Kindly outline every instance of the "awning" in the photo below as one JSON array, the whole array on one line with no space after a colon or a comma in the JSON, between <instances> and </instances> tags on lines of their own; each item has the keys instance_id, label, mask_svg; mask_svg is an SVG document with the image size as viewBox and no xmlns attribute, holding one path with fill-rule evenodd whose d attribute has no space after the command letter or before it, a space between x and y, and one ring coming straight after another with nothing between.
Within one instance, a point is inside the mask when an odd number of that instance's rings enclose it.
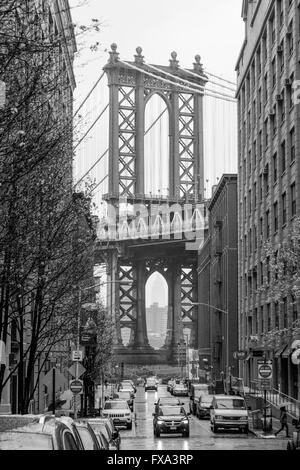
<instances>
[{"instance_id":1,"label":"awning","mask_svg":"<svg viewBox=\"0 0 300 470\"><path fill-rule=\"evenodd\" d=\"M288 358L291 354L293 350L292 351L291 345L292 344L288 345L282 354L282 356L280 357L284 358Z\"/></svg>"},{"instance_id":2,"label":"awning","mask_svg":"<svg viewBox=\"0 0 300 470\"><path fill-rule=\"evenodd\" d=\"M280 356L286 348L287 346L286 344L282 346L277 350L276 349L275 356L276 357L280 357Z\"/></svg>"}]
</instances>

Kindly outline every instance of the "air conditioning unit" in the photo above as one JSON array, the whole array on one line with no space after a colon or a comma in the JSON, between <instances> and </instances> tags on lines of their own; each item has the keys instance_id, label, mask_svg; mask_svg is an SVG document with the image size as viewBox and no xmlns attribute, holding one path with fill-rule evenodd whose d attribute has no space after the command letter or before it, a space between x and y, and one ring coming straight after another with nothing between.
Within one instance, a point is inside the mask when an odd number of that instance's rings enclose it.
<instances>
[{"instance_id":1,"label":"air conditioning unit","mask_svg":"<svg viewBox=\"0 0 300 470\"><path fill-rule=\"evenodd\" d=\"M268 165L266 165L263 171L264 176L265 175L268 175L269 171Z\"/></svg>"},{"instance_id":2,"label":"air conditioning unit","mask_svg":"<svg viewBox=\"0 0 300 470\"><path fill-rule=\"evenodd\" d=\"M282 53L283 51L283 46L281 45L280 44L277 48L277 53Z\"/></svg>"},{"instance_id":3,"label":"air conditioning unit","mask_svg":"<svg viewBox=\"0 0 300 470\"><path fill-rule=\"evenodd\" d=\"M277 101L282 101L283 99L283 98L282 94L277 94L275 98L276 98Z\"/></svg>"},{"instance_id":4,"label":"air conditioning unit","mask_svg":"<svg viewBox=\"0 0 300 470\"><path fill-rule=\"evenodd\" d=\"M276 110L272 109L269 111L269 115L270 117L275 116L275 111Z\"/></svg>"},{"instance_id":5,"label":"air conditioning unit","mask_svg":"<svg viewBox=\"0 0 300 470\"><path fill-rule=\"evenodd\" d=\"M286 78L284 81L285 86L291 86L292 84L292 80L290 78Z\"/></svg>"},{"instance_id":6,"label":"air conditioning unit","mask_svg":"<svg viewBox=\"0 0 300 470\"><path fill-rule=\"evenodd\" d=\"M288 26L286 33L287 36L291 35L293 32L293 28L291 24L290 26Z\"/></svg>"}]
</instances>

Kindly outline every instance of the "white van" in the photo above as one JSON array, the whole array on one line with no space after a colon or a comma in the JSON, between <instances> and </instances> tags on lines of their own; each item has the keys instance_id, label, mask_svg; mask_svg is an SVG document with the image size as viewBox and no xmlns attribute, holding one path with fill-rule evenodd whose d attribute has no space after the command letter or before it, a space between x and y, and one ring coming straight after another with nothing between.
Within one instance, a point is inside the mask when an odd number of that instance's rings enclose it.
<instances>
[{"instance_id":1,"label":"white van","mask_svg":"<svg viewBox=\"0 0 300 470\"><path fill-rule=\"evenodd\" d=\"M248 412L246 403L244 398L230 395L215 395L213 398L211 407L210 412L210 419L211 429L215 434L220 429L237 429L242 431L248 434L249 425Z\"/></svg>"}]
</instances>

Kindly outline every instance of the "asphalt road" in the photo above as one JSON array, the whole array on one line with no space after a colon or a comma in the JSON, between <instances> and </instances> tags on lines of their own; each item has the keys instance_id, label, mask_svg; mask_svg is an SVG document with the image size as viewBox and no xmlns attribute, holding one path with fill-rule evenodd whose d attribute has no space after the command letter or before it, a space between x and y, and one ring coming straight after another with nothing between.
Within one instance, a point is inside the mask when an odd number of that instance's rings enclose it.
<instances>
[{"instance_id":1,"label":"asphalt road","mask_svg":"<svg viewBox=\"0 0 300 470\"><path fill-rule=\"evenodd\" d=\"M159 439L153 435L153 421L154 403L158 397L165 396L170 396L166 389L166 385L160 385L157 392L151 391L145 392L143 387L138 387L135 400L135 422L131 431L127 430L121 428L122 450L197 450L285 450L287 442L284 438L264 439L258 438L252 434L244 435L234 431L230 432L221 432L214 434L210 429L209 420L200 420L194 416L190 416L190 438L184 438L179 435L162 435ZM182 397L186 410L189 411L188 403L190 399Z\"/></svg>"}]
</instances>

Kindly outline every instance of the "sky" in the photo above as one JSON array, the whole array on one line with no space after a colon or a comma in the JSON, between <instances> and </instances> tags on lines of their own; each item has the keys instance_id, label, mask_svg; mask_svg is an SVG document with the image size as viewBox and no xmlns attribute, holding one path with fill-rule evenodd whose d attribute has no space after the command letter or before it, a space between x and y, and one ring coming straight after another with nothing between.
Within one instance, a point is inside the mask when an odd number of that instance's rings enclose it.
<instances>
[{"instance_id":1,"label":"sky","mask_svg":"<svg viewBox=\"0 0 300 470\"><path fill-rule=\"evenodd\" d=\"M102 72L102 68L108 60L108 52L112 43L117 44L121 59L132 61L137 46L141 46L147 63L168 66L171 52L176 51L180 66L192 69L195 55L199 54L205 70L236 83L235 65L244 39L244 24L241 17L242 0L153 0L149 1L141 0L69 0L74 24L87 26L94 19L98 19L101 25L99 33L91 33L78 37L78 52L75 62L75 73L77 84L75 95L75 110ZM237 124L235 104L206 97L204 103L204 161L205 197L210 198L212 186L216 184L223 173L232 173L237 171ZM84 141L78 146L74 166L74 177L79 179L108 147L108 113L104 112L103 116ZM77 118L75 141L80 139L107 103L108 99L106 77L104 77L92 97L81 110ZM97 183L107 174L108 160L106 155L90 174L91 179ZM151 290L157 295L148 295L148 304L157 301L161 304L165 303L165 292L157 293L162 286L158 279L152 279ZM95 194L98 214L102 211L101 195L107 191L107 179L99 187ZM97 41L100 43L97 51L93 52L88 48Z\"/></svg>"}]
</instances>

